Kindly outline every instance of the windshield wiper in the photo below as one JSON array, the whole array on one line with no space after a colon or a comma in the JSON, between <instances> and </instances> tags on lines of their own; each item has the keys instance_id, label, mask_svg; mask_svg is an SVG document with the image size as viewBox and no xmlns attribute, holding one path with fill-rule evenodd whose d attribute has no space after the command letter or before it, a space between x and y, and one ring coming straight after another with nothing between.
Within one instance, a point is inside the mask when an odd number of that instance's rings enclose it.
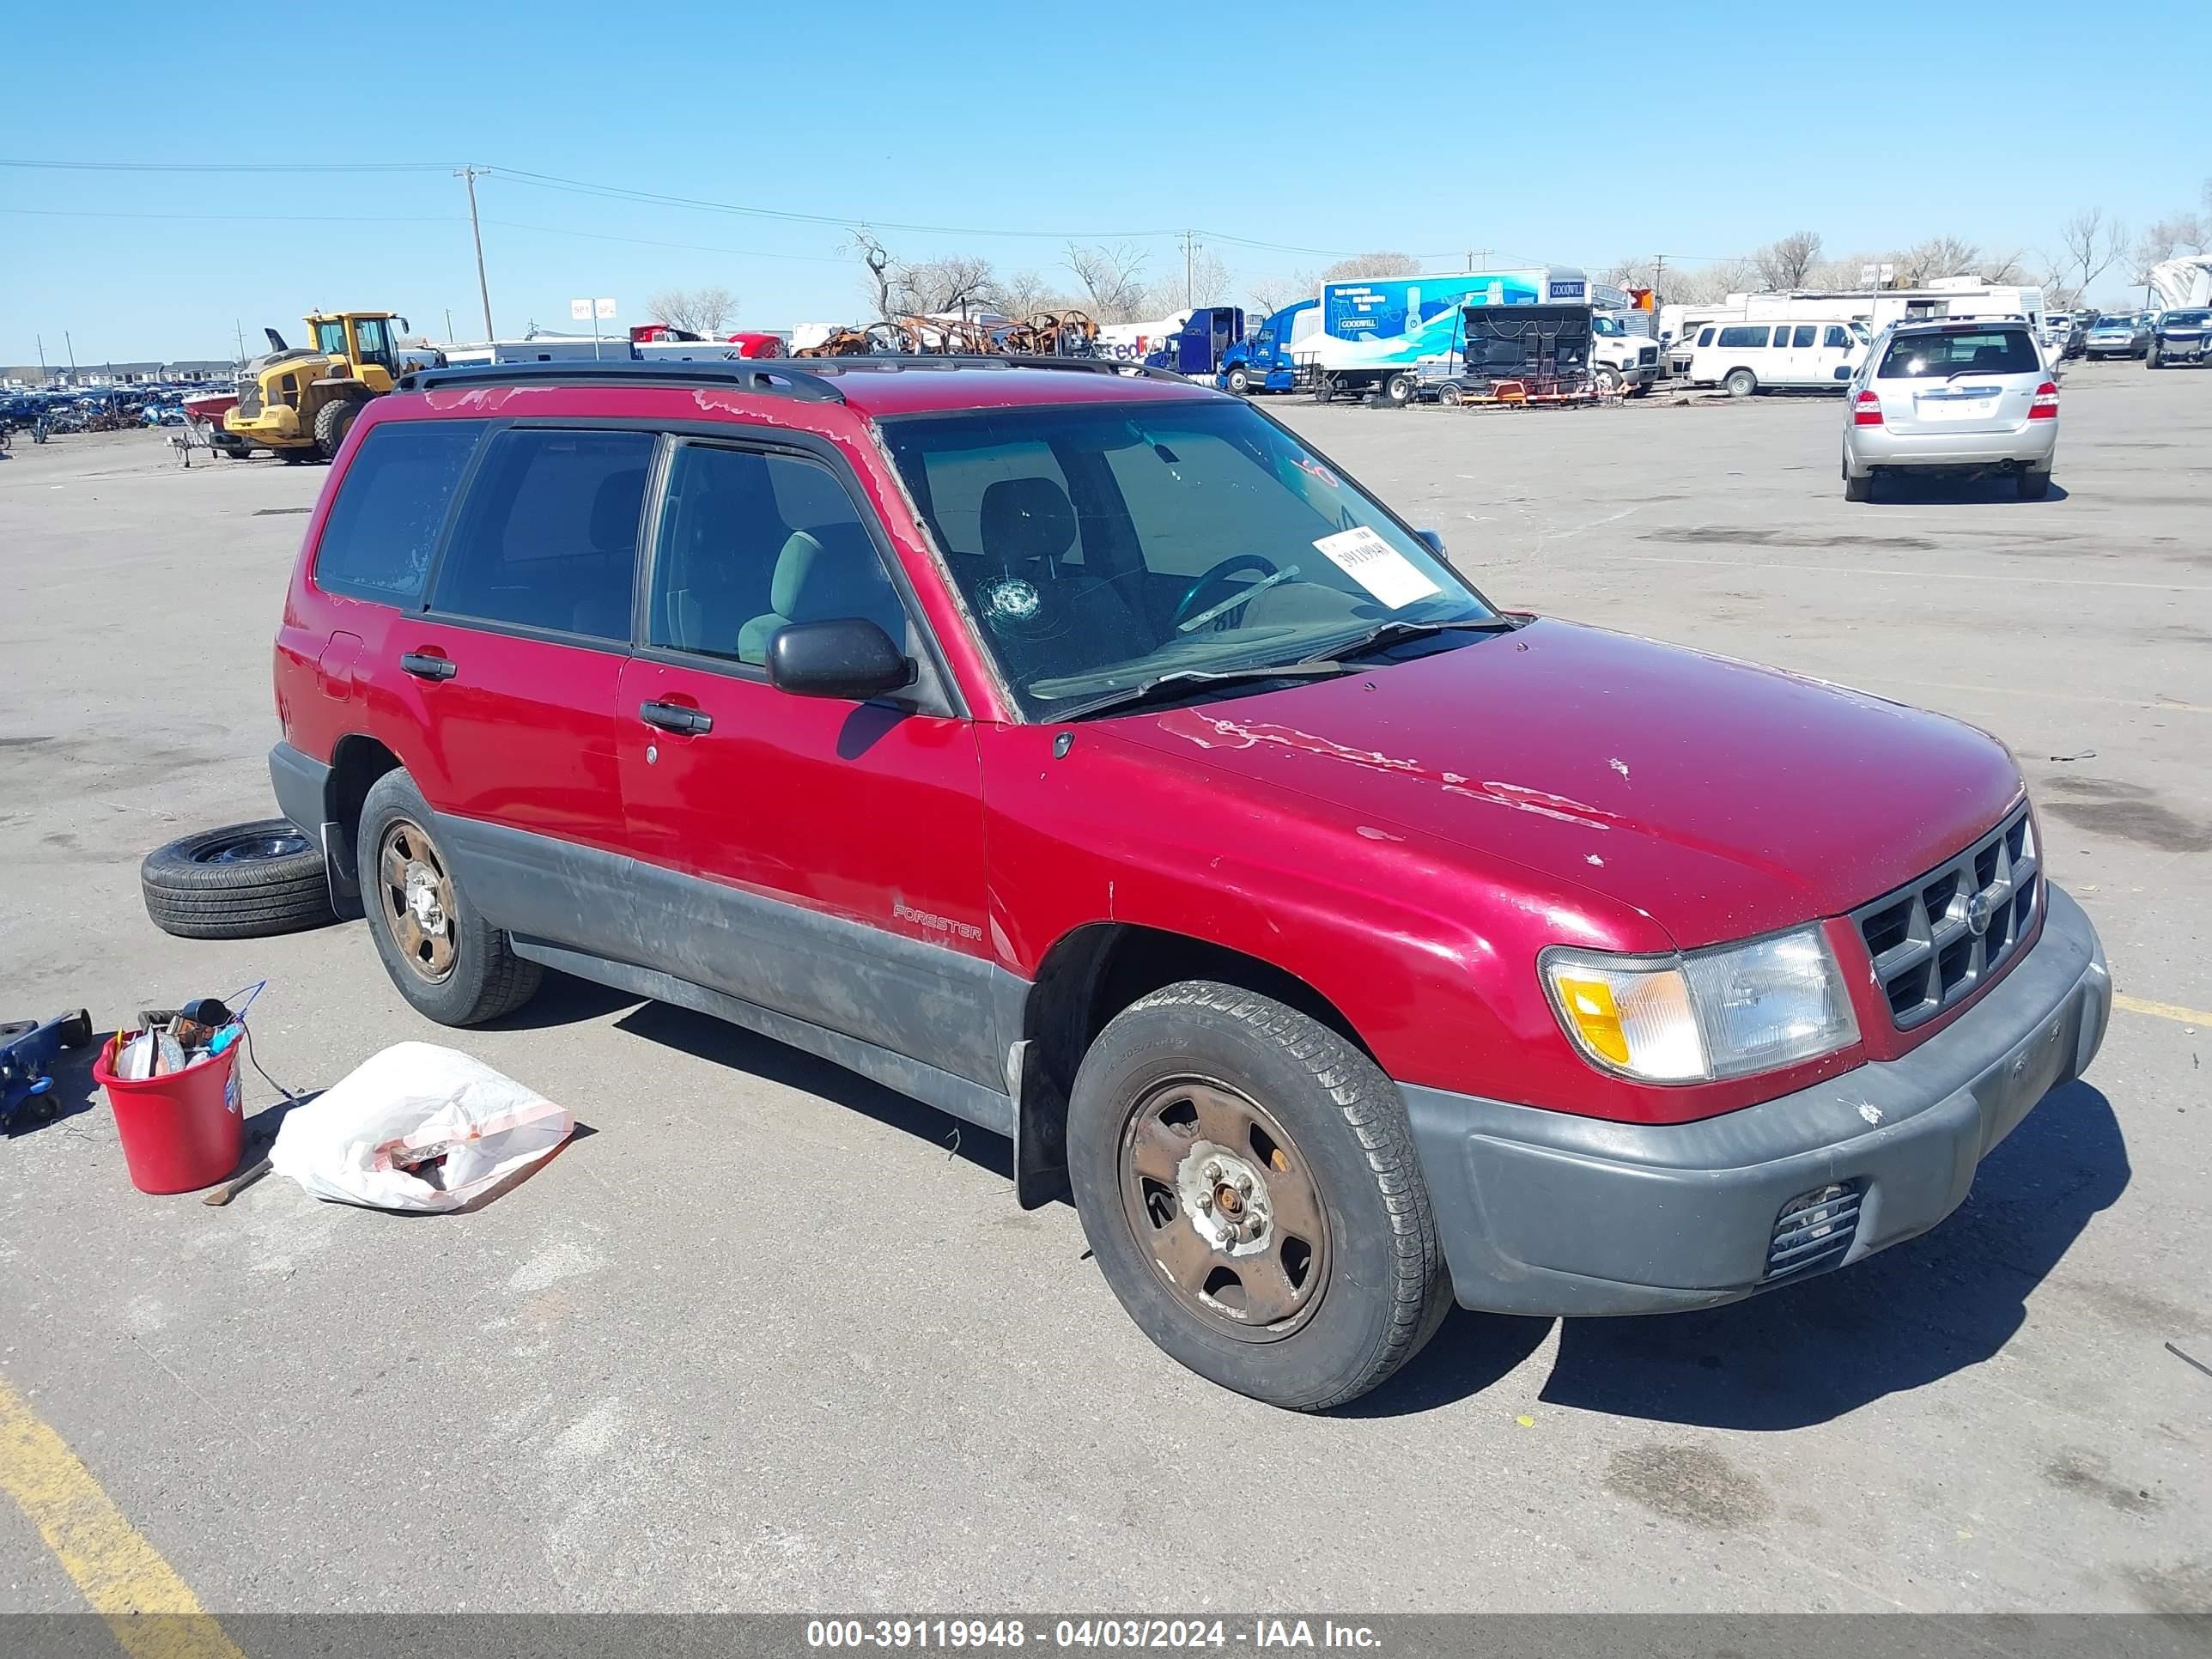
<instances>
[{"instance_id":1,"label":"windshield wiper","mask_svg":"<svg viewBox=\"0 0 2212 1659\"><path fill-rule=\"evenodd\" d=\"M1352 672L1347 665L1334 660L1315 661L1215 671L1179 670L1159 674L1128 689L1108 694L1052 716L1055 720L1072 720L1099 713L1128 708L1179 695L1187 695L1191 687L1214 684L1289 679L1320 678Z\"/></svg>"},{"instance_id":2,"label":"windshield wiper","mask_svg":"<svg viewBox=\"0 0 2212 1659\"><path fill-rule=\"evenodd\" d=\"M1511 631L1523 625L1522 620L1501 614L1483 617L1424 622L1403 619L1387 621L1342 646L1331 647L1328 652L1302 660L1307 663L1341 662L1381 646L1449 631L1494 632Z\"/></svg>"}]
</instances>

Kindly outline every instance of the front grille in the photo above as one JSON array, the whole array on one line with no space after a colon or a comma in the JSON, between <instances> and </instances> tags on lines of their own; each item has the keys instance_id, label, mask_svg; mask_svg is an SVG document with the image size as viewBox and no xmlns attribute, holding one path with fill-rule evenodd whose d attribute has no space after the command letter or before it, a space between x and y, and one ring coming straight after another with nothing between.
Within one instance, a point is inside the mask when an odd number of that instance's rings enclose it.
<instances>
[{"instance_id":1,"label":"front grille","mask_svg":"<svg viewBox=\"0 0 2212 1659\"><path fill-rule=\"evenodd\" d=\"M1657 358L1657 348L1654 346L1647 346L1639 349L1638 360L1639 366L1649 366L1656 364Z\"/></svg>"},{"instance_id":2,"label":"front grille","mask_svg":"<svg viewBox=\"0 0 2212 1659\"><path fill-rule=\"evenodd\" d=\"M260 386L257 376L250 375L240 375L237 382L238 396L237 410L241 417L249 418L259 415L263 407Z\"/></svg>"},{"instance_id":3,"label":"front grille","mask_svg":"<svg viewBox=\"0 0 2212 1659\"><path fill-rule=\"evenodd\" d=\"M2025 801L1995 830L1935 870L1853 913L1897 1028L1910 1030L1954 1004L2000 970L2031 929L2041 898L2038 853Z\"/></svg>"},{"instance_id":4,"label":"front grille","mask_svg":"<svg viewBox=\"0 0 2212 1659\"><path fill-rule=\"evenodd\" d=\"M1802 1276L1838 1265L1850 1251L1859 1222L1862 1190L1858 1182L1826 1185L1796 1196L1783 1205L1774 1222L1763 1282L1770 1283L1788 1277Z\"/></svg>"}]
</instances>

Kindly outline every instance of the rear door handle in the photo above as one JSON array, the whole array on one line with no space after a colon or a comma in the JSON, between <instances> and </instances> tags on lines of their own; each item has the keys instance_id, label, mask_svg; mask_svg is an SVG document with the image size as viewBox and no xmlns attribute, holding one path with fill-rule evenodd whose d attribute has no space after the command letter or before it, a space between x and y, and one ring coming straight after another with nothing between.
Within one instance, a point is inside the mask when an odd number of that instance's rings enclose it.
<instances>
[{"instance_id":1,"label":"rear door handle","mask_svg":"<svg viewBox=\"0 0 2212 1659\"><path fill-rule=\"evenodd\" d=\"M441 681L452 679L458 672L456 663L442 656L415 652L402 653L399 661L403 671L415 677L433 681Z\"/></svg>"},{"instance_id":2,"label":"rear door handle","mask_svg":"<svg viewBox=\"0 0 2212 1659\"><path fill-rule=\"evenodd\" d=\"M640 716L647 723L663 730L683 735L703 735L712 731L714 722L711 716L695 708L658 701L646 701L640 705Z\"/></svg>"}]
</instances>

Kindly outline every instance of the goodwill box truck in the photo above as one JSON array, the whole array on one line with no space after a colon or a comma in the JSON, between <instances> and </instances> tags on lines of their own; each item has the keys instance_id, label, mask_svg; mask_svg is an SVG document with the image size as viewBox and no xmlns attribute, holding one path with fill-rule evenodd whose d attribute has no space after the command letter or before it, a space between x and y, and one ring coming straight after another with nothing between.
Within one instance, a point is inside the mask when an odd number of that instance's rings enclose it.
<instances>
[{"instance_id":1,"label":"goodwill box truck","mask_svg":"<svg viewBox=\"0 0 2212 1659\"><path fill-rule=\"evenodd\" d=\"M1297 385L1319 397L1379 395L1388 403L1410 402L1424 378L1449 366L1464 348L1463 308L1468 306L1588 305L1593 309L1591 374L1634 389L1650 385L1659 373L1657 346L1648 333L1648 319L1625 290L1591 283L1580 269L1553 265L1324 284L1320 295L1320 330L1291 349Z\"/></svg>"}]
</instances>

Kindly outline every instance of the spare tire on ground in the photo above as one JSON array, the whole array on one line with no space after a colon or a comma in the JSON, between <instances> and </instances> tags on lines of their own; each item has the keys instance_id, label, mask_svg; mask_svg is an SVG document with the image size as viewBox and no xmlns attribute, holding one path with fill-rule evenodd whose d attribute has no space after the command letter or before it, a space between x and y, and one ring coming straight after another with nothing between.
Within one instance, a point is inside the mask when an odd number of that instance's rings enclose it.
<instances>
[{"instance_id":1,"label":"spare tire on ground","mask_svg":"<svg viewBox=\"0 0 2212 1659\"><path fill-rule=\"evenodd\" d=\"M327 924L336 920L328 896L324 856L319 848L295 825L281 818L234 825L185 836L153 851L142 864L142 892L148 914L155 925L173 935L198 939L238 939L277 934Z\"/></svg>"}]
</instances>

